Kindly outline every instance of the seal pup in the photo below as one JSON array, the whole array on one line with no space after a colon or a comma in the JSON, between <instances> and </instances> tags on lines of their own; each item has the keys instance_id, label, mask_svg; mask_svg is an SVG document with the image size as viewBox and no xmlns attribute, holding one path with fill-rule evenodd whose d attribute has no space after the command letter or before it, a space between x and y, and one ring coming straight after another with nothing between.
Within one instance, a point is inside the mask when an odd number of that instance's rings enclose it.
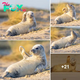
<instances>
[{"instance_id":1,"label":"seal pup","mask_svg":"<svg viewBox=\"0 0 80 80\"><path fill-rule=\"evenodd\" d=\"M73 31L71 31L71 35L70 36L64 37L58 40L53 42L51 45L51 49L58 49L67 47L73 44L77 38L77 34Z\"/></svg>"},{"instance_id":2,"label":"seal pup","mask_svg":"<svg viewBox=\"0 0 80 80\"><path fill-rule=\"evenodd\" d=\"M35 14L31 11L27 11L29 12L26 12L22 15L24 16L22 20L23 21L19 23L10 27L9 28L6 32L7 37L8 36L12 36L26 33L31 32L31 31L36 29L36 21L34 15ZM26 18L25 19L25 17L26 17Z\"/></svg>"},{"instance_id":3,"label":"seal pup","mask_svg":"<svg viewBox=\"0 0 80 80\"><path fill-rule=\"evenodd\" d=\"M44 69L46 69L47 62L46 59L44 48L42 45L38 44L34 46L33 47L30 52L31 54L30 58L28 55L28 58L26 54L25 53L25 57L23 53L25 52L23 49L22 56L23 54L23 59L20 61L9 66L6 70L2 76L3 78L6 77L13 77L13 78L17 77L21 77L26 75L30 75L41 71ZM25 58L26 55L27 58Z\"/></svg>"},{"instance_id":4,"label":"seal pup","mask_svg":"<svg viewBox=\"0 0 80 80\"><path fill-rule=\"evenodd\" d=\"M67 59L66 63L53 66L51 69L51 72L73 72L77 70L75 70L76 68L76 61L73 57L70 61L70 56L68 56ZM64 67L63 68L63 66L64 66Z\"/></svg>"},{"instance_id":5,"label":"seal pup","mask_svg":"<svg viewBox=\"0 0 80 80\"><path fill-rule=\"evenodd\" d=\"M74 20L76 20L76 14L75 7L73 5L69 4L67 4L67 6L68 12L66 12L63 14L59 16L55 19L55 24L58 24L70 22ZM64 9L63 10L64 12Z\"/></svg>"}]
</instances>

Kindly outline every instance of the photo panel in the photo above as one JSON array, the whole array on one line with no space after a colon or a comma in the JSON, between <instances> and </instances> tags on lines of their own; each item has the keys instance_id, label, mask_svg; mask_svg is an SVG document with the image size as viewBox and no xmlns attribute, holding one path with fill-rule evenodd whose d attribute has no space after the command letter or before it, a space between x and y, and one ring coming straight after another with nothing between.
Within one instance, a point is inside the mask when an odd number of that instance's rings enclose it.
<instances>
[{"instance_id":1,"label":"photo panel","mask_svg":"<svg viewBox=\"0 0 80 80\"><path fill-rule=\"evenodd\" d=\"M49 0L45 1L47 0L42 1L40 0L41 1L33 0L35 1L29 0L16 0L18 1L14 0L13 1L7 0L5 1L1 0L0 5L0 34L1 32L0 36L0 40L26 40L24 39L29 40L47 40L45 39L49 40L50 38L50 27L49 29L50 25L49 25L50 23L50 17L49 4Z\"/></svg>"},{"instance_id":2,"label":"photo panel","mask_svg":"<svg viewBox=\"0 0 80 80\"><path fill-rule=\"evenodd\" d=\"M74 27L72 26L77 27L79 27L80 26L79 22L80 24L80 15L79 17L80 13L80 8L79 10L80 6L80 1L78 0L73 0L75 1L71 0L51 0L51 26L54 27L62 27L63 25L63 27L67 26Z\"/></svg>"},{"instance_id":3,"label":"photo panel","mask_svg":"<svg viewBox=\"0 0 80 80\"><path fill-rule=\"evenodd\" d=\"M80 76L80 64L79 60L80 58L80 54L51 54L51 80L79 80L80 78L79 74Z\"/></svg>"},{"instance_id":4,"label":"photo panel","mask_svg":"<svg viewBox=\"0 0 80 80\"><path fill-rule=\"evenodd\" d=\"M47 41L0 41L0 79L22 79L20 80L29 79L27 80L33 79L37 80L38 79L42 80L47 79L45 80L50 80L50 42L49 40Z\"/></svg>"},{"instance_id":5,"label":"photo panel","mask_svg":"<svg viewBox=\"0 0 80 80\"><path fill-rule=\"evenodd\" d=\"M80 54L80 48L79 50L80 46L80 29L74 28L67 28L59 27L61 28L57 27L51 27L51 54Z\"/></svg>"}]
</instances>

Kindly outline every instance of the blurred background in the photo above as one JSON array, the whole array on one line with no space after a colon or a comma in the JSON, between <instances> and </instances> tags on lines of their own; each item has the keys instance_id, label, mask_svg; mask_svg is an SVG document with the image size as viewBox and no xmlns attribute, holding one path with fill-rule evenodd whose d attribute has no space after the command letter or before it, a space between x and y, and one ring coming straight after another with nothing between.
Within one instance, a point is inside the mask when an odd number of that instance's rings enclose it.
<instances>
[{"instance_id":1,"label":"blurred background","mask_svg":"<svg viewBox=\"0 0 80 80\"><path fill-rule=\"evenodd\" d=\"M50 59L50 42L48 41L0 41L0 58L1 60L10 61L18 61L22 59L23 59L23 58L20 52L19 51L19 46L23 46L25 49L27 53L29 53L33 46L37 44L39 44L43 45L44 49L45 49L45 53L47 58L48 65L49 67L50 61L49 63Z\"/></svg>"}]
</instances>

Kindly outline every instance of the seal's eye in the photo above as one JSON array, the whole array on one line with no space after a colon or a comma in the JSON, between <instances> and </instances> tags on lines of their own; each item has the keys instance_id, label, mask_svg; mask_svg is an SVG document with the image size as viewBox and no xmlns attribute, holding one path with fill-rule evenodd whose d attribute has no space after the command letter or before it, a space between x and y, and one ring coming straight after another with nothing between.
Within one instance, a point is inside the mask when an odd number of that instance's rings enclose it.
<instances>
[{"instance_id":1,"label":"seal's eye","mask_svg":"<svg viewBox=\"0 0 80 80\"><path fill-rule=\"evenodd\" d=\"M40 48L35 48L38 49Z\"/></svg>"}]
</instances>

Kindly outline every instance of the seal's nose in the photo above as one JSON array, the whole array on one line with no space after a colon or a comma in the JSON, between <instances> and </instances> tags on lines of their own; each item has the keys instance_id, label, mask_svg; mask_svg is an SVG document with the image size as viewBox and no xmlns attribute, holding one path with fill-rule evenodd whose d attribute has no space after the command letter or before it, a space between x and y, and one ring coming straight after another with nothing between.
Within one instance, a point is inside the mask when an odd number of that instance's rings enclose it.
<instances>
[{"instance_id":1,"label":"seal's nose","mask_svg":"<svg viewBox=\"0 0 80 80\"><path fill-rule=\"evenodd\" d=\"M35 50L33 49L32 48L31 52L35 53Z\"/></svg>"}]
</instances>

